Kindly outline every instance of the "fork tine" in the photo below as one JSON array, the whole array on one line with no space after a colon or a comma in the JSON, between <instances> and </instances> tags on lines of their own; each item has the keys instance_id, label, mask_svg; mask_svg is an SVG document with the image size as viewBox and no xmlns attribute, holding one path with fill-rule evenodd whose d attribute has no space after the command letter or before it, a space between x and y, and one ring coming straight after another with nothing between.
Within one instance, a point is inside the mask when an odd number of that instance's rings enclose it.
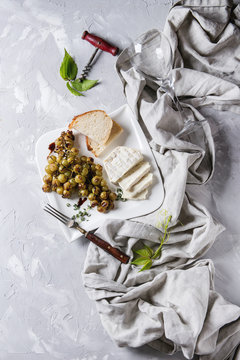
<instances>
[{"instance_id":1,"label":"fork tine","mask_svg":"<svg viewBox=\"0 0 240 360\"><path fill-rule=\"evenodd\" d=\"M58 210L54 208L54 207L49 204L48 205L47 203L46 208L47 206L51 208L48 210L53 211L57 214L57 215L62 217L63 219L67 221L71 220L70 218L62 213Z\"/></svg>"},{"instance_id":2,"label":"fork tine","mask_svg":"<svg viewBox=\"0 0 240 360\"><path fill-rule=\"evenodd\" d=\"M48 209L46 208L42 209L47 212L51 215L58 219L60 221L64 224L66 225L66 220L64 220L61 218L59 216Z\"/></svg>"}]
</instances>

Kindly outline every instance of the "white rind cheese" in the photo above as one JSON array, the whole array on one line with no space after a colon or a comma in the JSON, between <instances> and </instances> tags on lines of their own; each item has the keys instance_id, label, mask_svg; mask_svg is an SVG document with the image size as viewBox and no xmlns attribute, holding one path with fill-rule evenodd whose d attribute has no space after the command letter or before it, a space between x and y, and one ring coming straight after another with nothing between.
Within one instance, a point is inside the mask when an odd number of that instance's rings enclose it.
<instances>
[{"instance_id":1,"label":"white rind cheese","mask_svg":"<svg viewBox=\"0 0 240 360\"><path fill-rule=\"evenodd\" d=\"M147 162L143 162L145 161L141 162L128 171L118 182L122 189L125 191L131 190L131 187L137 183L141 178L149 172L150 168L150 164Z\"/></svg>"},{"instance_id":2,"label":"white rind cheese","mask_svg":"<svg viewBox=\"0 0 240 360\"><path fill-rule=\"evenodd\" d=\"M115 183L132 168L144 159L140 151L130 148L123 146L118 146L112 151L104 161L104 166L105 168L110 181L114 183Z\"/></svg>"},{"instance_id":3,"label":"white rind cheese","mask_svg":"<svg viewBox=\"0 0 240 360\"><path fill-rule=\"evenodd\" d=\"M132 199L135 197L140 193L146 189L150 186L153 180L153 174L149 172L148 174L141 178L139 182L134 185L131 189L131 191L123 191L123 198Z\"/></svg>"},{"instance_id":4,"label":"white rind cheese","mask_svg":"<svg viewBox=\"0 0 240 360\"><path fill-rule=\"evenodd\" d=\"M130 199L133 200L145 200L147 197L148 193L148 189L147 189L143 190L143 191L139 193L135 196L132 198Z\"/></svg>"}]
</instances>

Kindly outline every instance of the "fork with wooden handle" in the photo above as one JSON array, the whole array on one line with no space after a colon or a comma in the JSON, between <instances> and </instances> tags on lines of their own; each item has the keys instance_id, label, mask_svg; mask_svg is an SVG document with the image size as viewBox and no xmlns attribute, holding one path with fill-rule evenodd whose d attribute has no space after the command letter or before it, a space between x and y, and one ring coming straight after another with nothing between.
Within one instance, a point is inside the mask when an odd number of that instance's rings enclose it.
<instances>
[{"instance_id":1,"label":"fork with wooden handle","mask_svg":"<svg viewBox=\"0 0 240 360\"><path fill-rule=\"evenodd\" d=\"M114 247L113 247L107 242L94 234L87 231L82 228L73 220L56 209L49 204L47 204L44 208L44 210L56 218L69 228L75 228L81 232L85 237L96 245L104 250L110 254L121 262L125 264L129 261L130 257L118 249Z\"/></svg>"}]
</instances>

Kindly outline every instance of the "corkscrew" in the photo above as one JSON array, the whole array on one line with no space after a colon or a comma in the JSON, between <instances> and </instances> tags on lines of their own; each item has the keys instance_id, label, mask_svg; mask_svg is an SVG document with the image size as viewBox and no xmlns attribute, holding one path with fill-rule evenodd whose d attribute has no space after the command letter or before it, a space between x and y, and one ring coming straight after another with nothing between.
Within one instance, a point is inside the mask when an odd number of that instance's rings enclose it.
<instances>
[{"instance_id":1,"label":"corkscrew","mask_svg":"<svg viewBox=\"0 0 240 360\"><path fill-rule=\"evenodd\" d=\"M84 31L83 36L82 34L82 39L86 40L94 46L96 47L86 66L85 66L79 79L80 79L81 82L88 74L91 69L93 64L92 64L94 59L99 51L100 50L105 51L110 53L114 56L118 53L119 49L116 47L111 45L101 38L89 33L87 32L89 31Z\"/></svg>"}]
</instances>

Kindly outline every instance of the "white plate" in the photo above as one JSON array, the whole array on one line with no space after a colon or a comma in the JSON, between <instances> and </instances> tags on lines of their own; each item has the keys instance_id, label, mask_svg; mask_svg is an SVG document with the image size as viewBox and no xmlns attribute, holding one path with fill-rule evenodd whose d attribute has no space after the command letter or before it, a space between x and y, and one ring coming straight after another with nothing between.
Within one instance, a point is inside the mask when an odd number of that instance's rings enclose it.
<instances>
[{"instance_id":1,"label":"white plate","mask_svg":"<svg viewBox=\"0 0 240 360\"><path fill-rule=\"evenodd\" d=\"M123 133L97 158L95 158L95 162L103 165L103 159L117 146L122 145L138 149L143 155L145 160L149 161L154 178L153 183L149 191L149 197L145 200L137 201L129 200L125 202L119 201L115 201L115 208L108 213L104 214L100 213L95 209L90 209L91 216L85 221L80 224L88 231L95 229L107 218L124 219L128 219L144 215L150 213L159 208L163 200L163 187L161 177L155 160L151 150L139 124L135 119L128 105L125 105L108 115L113 119L124 129ZM41 179L46 174L44 169L47 164L47 157L49 153L48 145L56 140L65 129L55 129L41 136L38 140L36 146L36 159ZM72 205L77 201L72 199L65 199L53 192L47 194L49 203L58 210L71 217L76 213ZM92 153L87 150L84 136L73 131L76 139L77 145L82 155L93 156ZM68 241L73 241L81 236L78 230L68 228L59 222L60 225ZM80 208L85 209L89 203L87 200ZM109 184L110 188L116 190L115 185ZM72 207L67 207L66 203L70 203ZM103 177L107 179L106 172Z\"/></svg>"}]
</instances>

